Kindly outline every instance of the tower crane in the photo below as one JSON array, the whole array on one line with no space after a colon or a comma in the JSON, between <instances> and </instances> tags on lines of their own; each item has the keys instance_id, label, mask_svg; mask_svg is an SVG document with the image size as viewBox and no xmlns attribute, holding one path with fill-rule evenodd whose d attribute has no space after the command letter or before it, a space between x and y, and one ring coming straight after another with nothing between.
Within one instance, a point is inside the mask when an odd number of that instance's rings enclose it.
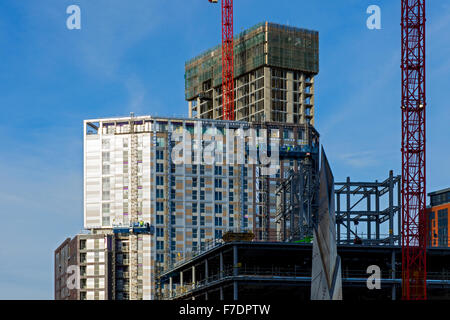
<instances>
[{"instance_id":1,"label":"tower crane","mask_svg":"<svg viewBox=\"0 0 450 320\"><path fill-rule=\"evenodd\" d=\"M233 0L222 0L221 10L222 8L222 107L222 116L224 120L234 120L234 60L233 27ZM211 3L217 3L219 0L207 0Z\"/></svg>"},{"instance_id":2,"label":"tower crane","mask_svg":"<svg viewBox=\"0 0 450 320\"><path fill-rule=\"evenodd\" d=\"M426 267L427 220L426 215L426 164L425 160L426 134L425 120L426 108L425 65L425 0L401 0L402 10L401 25L402 37L402 101L401 105L402 111L402 216L402 296L404 300L425 300L427 296L426 287L427 272Z\"/></svg>"}]
</instances>

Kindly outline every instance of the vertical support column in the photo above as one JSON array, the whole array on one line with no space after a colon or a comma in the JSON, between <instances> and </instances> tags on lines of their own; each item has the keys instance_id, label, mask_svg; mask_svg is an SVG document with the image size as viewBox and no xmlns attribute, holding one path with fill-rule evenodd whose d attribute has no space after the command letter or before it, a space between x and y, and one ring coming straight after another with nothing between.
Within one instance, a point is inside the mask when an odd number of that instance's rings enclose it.
<instances>
[{"instance_id":1,"label":"vertical support column","mask_svg":"<svg viewBox=\"0 0 450 320\"><path fill-rule=\"evenodd\" d=\"M271 118L272 113L271 112L271 71L269 67L264 67L264 121L269 121L269 123L272 119Z\"/></svg>"},{"instance_id":2,"label":"vertical support column","mask_svg":"<svg viewBox=\"0 0 450 320\"><path fill-rule=\"evenodd\" d=\"M372 233L371 226L372 222L371 210L371 191L369 190L367 190L367 214L368 212L367 221L367 237L370 241L371 237L371 231Z\"/></svg>"},{"instance_id":3,"label":"vertical support column","mask_svg":"<svg viewBox=\"0 0 450 320\"><path fill-rule=\"evenodd\" d=\"M183 279L184 281L183 276L183 271L181 271L180 274L180 290L183 290L183 281L184 283Z\"/></svg>"},{"instance_id":4,"label":"vertical support column","mask_svg":"<svg viewBox=\"0 0 450 320\"><path fill-rule=\"evenodd\" d=\"M234 245L233 248L233 276L237 276L238 274L238 249L236 245Z\"/></svg>"},{"instance_id":5,"label":"vertical support column","mask_svg":"<svg viewBox=\"0 0 450 320\"><path fill-rule=\"evenodd\" d=\"M351 226L350 213L351 208L350 207L350 177L347 177L346 196L346 205L347 223L347 240L349 244L350 242L350 230Z\"/></svg>"},{"instance_id":6,"label":"vertical support column","mask_svg":"<svg viewBox=\"0 0 450 320\"><path fill-rule=\"evenodd\" d=\"M238 285L237 281L234 281L233 284L233 299L234 301L238 300Z\"/></svg>"},{"instance_id":7,"label":"vertical support column","mask_svg":"<svg viewBox=\"0 0 450 320\"><path fill-rule=\"evenodd\" d=\"M219 289L220 293L220 300L223 301L224 299L223 285L222 287L221 285Z\"/></svg>"},{"instance_id":8,"label":"vertical support column","mask_svg":"<svg viewBox=\"0 0 450 320\"><path fill-rule=\"evenodd\" d=\"M378 180L376 180L376 183L377 185L375 189L375 211L377 212L376 221L376 240L379 241L380 239L380 218L379 214L380 208L380 197L378 185Z\"/></svg>"},{"instance_id":9,"label":"vertical support column","mask_svg":"<svg viewBox=\"0 0 450 320\"><path fill-rule=\"evenodd\" d=\"M338 220L337 223L337 244L340 244L341 238L341 222L342 216L340 202L340 196L341 196L340 192L338 193L336 193L336 202L337 212L336 210Z\"/></svg>"},{"instance_id":10,"label":"vertical support column","mask_svg":"<svg viewBox=\"0 0 450 320\"><path fill-rule=\"evenodd\" d=\"M311 106L310 110L311 120L310 124L313 126L315 125L315 95L314 91L315 85L315 78L313 75L311 78L311 86L310 91L312 94L312 95L310 99Z\"/></svg>"},{"instance_id":11,"label":"vertical support column","mask_svg":"<svg viewBox=\"0 0 450 320\"><path fill-rule=\"evenodd\" d=\"M196 285L196 277L195 270L195 266L192 266L192 289L195 289Z\"/></svg>"},{"instance_id":12,"label":"vertical support column","mask_svg":"<svg viewBox=\"0 0 450 320\"><path fill-rule=\"evenodd\" d=\"M396 264L396 260L395 249L390 249L392 250L391 261L391 267L392 269L391 274L391 278L394 279L395 279ZM396 300L396 285L395 282L392 286L392 300Z\"/></svg>"},{"instance_id":13,"label":"vertical support column","mask_svg":"<svg viewBox=\"0 0 450 320\"><path fill-rule=\"evenodd\" d=\"M293 120L293 72L291 71L287 71L286 73L287 79L286 83L287 87L287 104L286 108L287 114L287 122L292 124Z\"/></svg>"},{"instance_id":14,"label":"vertical support column","mask_svg":"<svg viewBox=\"0 0 450 320\"><path fill-rule=\"evenodd\" d=\"M169 292L170 298L172 297L173 293L173 280L171 276L169 279Z\"/></svg>"},{"instance_id":15,"label":"vertical support column","mask_svg":"<svg viewBox=\"0 0 450 320\"><path fill-rule=\"evenodd\" d=\"M209 259L205 259L205 280L206 284L208 282L209 272L208 267L209 269L208 260Z\"/></svg>"},{"instance_id":16,"label":"vertical support column","mask_svg":"<svg viewBox=\"0 0 450 320\"><path fill-rule=\"evenodd\" d=\"M222 279L224 275L223 257L223 252L220 252L219 256L220 262L219 261L220 267L219 265L220 271L219 278Z\"/></svg>"},{"instance_id":17,"label":"vertical support column","mask_svg":"<svg viewBox=\"0 0 450 320\"><path fill-rule=\"evenodd\" d=\"M389 175L389 244L392 245L394 244L393 235L393 230L394 226L393 221L393 216L394 212L393 207L393 194L394 190L393 179L393 172L394 171L390 170Z\"/></svg>"},{"instance_id":18,"label":"vertical support column","mask_svg":"<svg viewBox=\"0 0 450 320\"><path fill-rule=\"evenodd\" d=\"M288 186L291 184L283 183L283 187L281 195L282 197L282 209L283 219L282 223L283 233L282 239L283 237L283 241L287 241L288 238L286 234L287 216L286 196L287 190L288 192Z\"/></svg>"}]
</instances>

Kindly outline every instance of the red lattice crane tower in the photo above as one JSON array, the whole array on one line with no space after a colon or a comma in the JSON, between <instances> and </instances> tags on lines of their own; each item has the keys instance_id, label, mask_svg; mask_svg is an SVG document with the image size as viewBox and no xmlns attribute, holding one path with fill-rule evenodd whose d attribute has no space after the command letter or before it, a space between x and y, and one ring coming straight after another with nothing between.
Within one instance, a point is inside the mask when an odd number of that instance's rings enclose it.
<instances>
[{"instance_id":1,"label":"red lattice crane tower","mask_svg":"<svg viewBox=\"0 0 450 320\"><path fill-rule=\"evenodd\" d=\"M224 120L234 120L234 59L233 26L233 0L222 0L222 73L222 115ZM219 0L208 0L212 3L217 3Z\"/></svg>"},{"instance_id":2,"label":"red lattice crane tower","mask_svg":"<svg viewBox=\"0 0 450 320\"><path fill-rule=\"evenodd\" d=\"M402 290L404 300L426 300L426 279L427 275L426 266L427 219L426 214L426 164L425 160L426 134L425 120L426 110L425 63L425 0L402 0L402 20L401 24L402 36L402 165Z\"/></svg>"}]
</instances>

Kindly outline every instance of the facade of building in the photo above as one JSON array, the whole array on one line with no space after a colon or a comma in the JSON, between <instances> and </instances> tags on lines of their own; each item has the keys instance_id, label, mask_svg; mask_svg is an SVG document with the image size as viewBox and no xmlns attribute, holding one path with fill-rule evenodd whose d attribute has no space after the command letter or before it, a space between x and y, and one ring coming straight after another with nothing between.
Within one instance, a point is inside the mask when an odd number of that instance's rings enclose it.
<instances>
[{"instance_id":1,"label":"facade of building","mask_svg":"<svg viewBox=\"0 0 450 320\"><path fill-rule=\"evenodd\" d=\"M450 188L437 191L428 194L430 198L430 207L426 210L428 210L429 241L429 246L434 247L450 247L450 241L449 232L450 226L449 222L450 200Z\"/></svg>"},{"instance_id":2,"label":"facade of building","mask_svg":"<svg viewBox=\"0 0 450 320\"><path fill-rule=\"evenodd\" d=\"M245 121L269 121L293 123L309 123L314 125L314 87L315 77L319 71L319 43L318 32L289 26L263 22L237 35L234 40L235 64L234 72L235 80L235 119ZM189 117L209 119L222 119L222 79L221 46L217 46L186 62L185 69L185 97L189 105Z\"/></svg>"},{"instance_id":3,"label":"facade of building","mask_svg":"<svg viewBox=\"0 0 450 320\"><path fill-rule=\"evenodd\" d=\"M277 240L275 191L278 183L291 170L298 170L301 161L293 159L284 160L283 153L288 147L304 153L318 152L319 135L309 124L259 123L197 119L157 118L149 116L137 117L131 116L124 118L96 119L84 121L84 227L94 233L105 233L115 235L114 230L134 222L131 216L132 208L136 207L137 219L154 227L154 234L137 234L137 251L132 254L130 237L121 258L129 262L124 267L117 265L119 245L115 245L114 274L130 274L128 284L122 295L112 295L117 299L153 299L155 292L155 273L162 268L167 268L176 262L187 258L204 250L207 242L219 238L228 230L251 231L257 240ZM133 180L137 181L137 198L131 197ZM136 269L139 276L134 284L130 281L135 278L130 273ZM136 262L131 261L137 253ZM130 294L136 289L135 296Z\"/></svg>"},{"instance_id":4,"label":"facade of building","mask_svg":"<svg viewBox=\"0 0 450 320\"><path fill-rule=\"evenodd\" d=\"M111 236L100 234L78 234L73 239L67 238L55 251L55 300L106 300L111 298L113 279L111 272ZM78 282L76 274L79 273L79 282Z\"/></svg>"}]
</instances>

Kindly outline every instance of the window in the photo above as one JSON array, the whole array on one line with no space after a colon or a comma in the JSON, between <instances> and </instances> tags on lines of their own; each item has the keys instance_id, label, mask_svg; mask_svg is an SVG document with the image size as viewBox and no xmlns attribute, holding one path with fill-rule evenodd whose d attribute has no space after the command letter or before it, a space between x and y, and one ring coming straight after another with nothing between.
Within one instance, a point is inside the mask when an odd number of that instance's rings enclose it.
<instances>
[{"instance_id":1,"label":"window","mask_svg":"<svg viewBox=\"0 0 450 320\"><path fill-rule=\"evenodd\" d=\"M193 203L192 206L192 212L193 214L199 212L197 210L198 208L197 203Z\"/></svg>"},{"instance_id":2,"label":"window","mask_svg":"<svg viewBox=\"0 0 450 320\"><path fill-rule=\"evenodd\" d=\"M102 152L102 158L104 162L109 162L110 160L110 152Z\"/></svg>"},{"instance_id":3,"label":"window","mask_svg":"<svg viewBox=\"0 0 450 320\"><path fill-rule=\"evenodd\" d=\"M108 203L103 203L102 206L102 210L103 214L106 214L110 212L110 204Z\"/></svg>"},{"instance_id":4,"label":"window","mask_svg":"<svg viewBox=\"0 0 450 320\"><path fill-rule=\"evenodd\" d=\"M164 211L164 202L161 202L157 201L156 204L156 210L159 211Z\"/></svg>"},{"instance_id":5,"label":"window","mask_svg":"<svg viewBox=\"0 0 450 320\"><path fill-rule=\"evenodd\" d=\"M102 170L104 175L110 174L110 168L109 164L103 164Z\"/></svg>"},{"instance_id":6,"label":"window","mask_svg":"<svg viewBox=\"0 0 450 320\"><path fill-rule=\"evenodd\" d=\"M222 205L220 204L215 204L215 213L217 214L221 214L222 212Z\"/></svg>"},{"instance_id":7,"label":"window","mask_svg":"<svg viewBox=\"0 0 450 320\"><path fill-rule=\"evenodd\" d=\"M193 200L197 200L197 190L193 190L192 193L192 198Z\"/></svg>"},{"instance_id":8,"label":"window","mask_svg":"<svg viewBox=\"0 0 450 320\"><path fill-rule=\"evenodd\" d=\"M230 204L229 207L229 213L230 215L234 213L234 206Z\"/></svg>"},{"instance_id":9,"label":"window","mask_svg":"<svg viewBox=\"0 0 450 320\"><path fill-rule=\"evenodd\" d=\"M215 217L215 226L222 226L222 217Z\"/></svg>"},{"instance_id":10,"label":"window","mask_svg":"<svg viewBox=\"0 0 450 320\"><path fill-rule=\"evenodd\" d=\"M110 217L107 216L105 217L106 216L102 217L102 226L109 226L110 224Z\"/></svg>"},{"instance_id":11,"label":"window","mask_svg":"<svg viewBox=\"0 0 450 320\"><path fill-rule=\"evenodd\" d=\"M165 139L161 137L158 137L157 140L157 146L160 147L165 147Z\"/></svg>"},{"instance_id":12,"label":"window","mask_svg":"<svg viewBox=\"0 0 450 320\"><path fill-rule=\"evenodd\" d=\"M163 160L164 158L164 152L161 150L157 150L156 153L156 159L159 160Z\"/></svg>"},{"instance_id":13,"label":"window","mask_svg":"<svg viewBox=\"0 0 450 320\"><path fill-rule=\"evenodd\" d=\"M205 213L205 204L204 203L200 203L200 213Z\"/></svg>"},{"instance_id":14,"label":"window","mask_svg":"<svg viewBox=\"0 0 450 320\"><path fill-rule=\"evenodd\" d=\"M200 229L200 238L203 239L205 238L205 229Z\"/></svg>"},{"instance_id":15,"label":"window","mask_svg":"<svg viewBox=\"0 0 450 320\"><path fill-rule=\"evenodd\" d=\"M163 250L164 248L164 242L162 241L156 241L156 249L159 250Z\"/></svg>"},{"instance_id":16,"label":"window","mask_svg":"<svg viewBox=\"0 0 450 320\"><path fill-rule=\"evenodd\" d=\"M107 191L103 191L102 194L102 199L105 200L110 200L110 192L109 190Z\"/></svg>"},{"instance_id":17,"label":"window","mask_svg":"<svg viewBox=\"0 0 450 320\"><path fill-rule=\"evenodd\" d=\"M215 182L215 188L222 188L222 179L217 179L216 177Z\"/></svg>"},{"instance_id":18,"label":"window","mask_svg":"<svg viewBox=\"0 0 450 320\"><path fill-rule=\"evenodd\" d=\"M230 202L234 201L234 193L233 192L229 192L229 200Z\"/></svg>"},{"instance_id":19,"label":"window","mask_svg":"<svg viewBox=\"0 0 450 320\"><path fill-rule=\"evenodd\" d=\"M197 165L193 165L192 168L192 174L197 174Z\"/></svg>"},{"instance_id":20,"label":"window","mask_svg":"<svg viewBox=\"0 0 450 320\"><path fill-rule=\"evenodd\" d=\"M205 170L204 165L200 165L200 175L204 175L205 174Z\"/></svg>"},{"instance_id":21,"label":"window","mask_svg":"<svg viewBox=\"0 0 450 320\"><path fill-rule=\"evenodd\" d=\"M222 230L215 230L215 239L221 239L222 237Z\"/></svg>"},{"instance_id":22,"label":"window","mask_svg":"<svg viewBox=\"0 0 450 320\"><path fill-rule=\"evenodd\" d=\"M198 181L198 180L195 176L192 180L192 187L195 188L199 185L197 185Z\"/></svg>"},{"instance_id":23,"label":"window","mask_svg":"<svg viewBox=\"0 0 450 320\"><path fill-rule=\"evenodd\" d=\"M205 200L205 191L201 190L200 193L200 200Z\"/></svg>"},{"instance_id":24,"label":"window","mask_svg":"<svg viewBox=\"0 0 450 320\"><path fill-rule=\"evenodd\" d=\"M244 217L243 222L243 227L246 228L248 227L248 218Z\"/></svg>"},{"instance_id":25,"label":"window","mask_svg":"<svg viewBox=\"0 0 450 320\"><path fill-rule=\"evenodd\" d=\"M220 192L216 191L215 194L215 200L218 201L222 201L222 192Z\"/></svg>"},{"instance_id":26,"label":"window","mask_svg":"<svg viewBox=\"0 0 450 320\"><path fill-rule=\"evenodd\" d=\"M160 253L156 254L156 259L158 262L163 263L164 261L164 255L162 254L158 254Z\"/></svg>"},{"instance_id":27,"label":"window","mask_svg":"<svg viewBox=\"0 0 450 320\"><path fill-rule=\"evenodd\" d=\"M156 236L159 237L163 237L164 235L164 229L162 228L156 228Z\"/></svg>"},{"instance_id":28,"label":"window","mask_svg":"<svg viewBox=\"0 0 450 320\"><path fill-rule=\"evenodd\" d=\"M222 175L222 167L220 166L215 166L215 175Z\"/></svg>"},{"instance_id":29,"label":"window","mask_svg":"<svg viewBox=\"0 0 450 320\"><path fill-rule=\"evenodd\" d=\"M229 176L233 176L233 167L231 166L229 166Z\"/></svg>"},{"instance_id":30,"label":"window","mask_svg":"<svg viewBox=\"0 0 450 320\"><path fill-rule=\"evenodd\" d=\"M103 139L102 142L102 146L104 149L108 149L110 146L110 140L108 139Z\"/></svg>"},{"instance_id":31,"label":"window","mask_svg":"<svg viewBox=\"0 0 450 320\"><path fill-rule=\"evenodd\" d=\"M176 224L176 215L171 215L171 224L174 225Z\"/></svg>"},{"instance_id":32,"label":"window","mask_svg":"<svg viewBox=\"0 0 450 320\"><path fill-rule=\"evenodd\" d=\"M200 225L203 226L205 225L205 217L204 216L200 216Z\"/></svg>"},{"instance_id":33,"label":"window","mask_svg":"<svg viewBox=\"0 0 450 320\"><path fill-rule=\"evenodd\" d=\"M156 189L156 198L164 198L164 190L162 189Z\"/></svg>"},{"instance_id":34,"label":"window","mask_svg":"<svg viewBox=\"0 0 450 320\"><path fill-rule=\"evenodd\" d=\"M198 229L197 228L193 228L192 231L192 238L197 238L198 236Z\"/></svg>"},{"instance_id":35,"label":"window","mask_svg":"<svg viewBox=\"0 0 450 320\"><path fill-rule=\"evenodd\" d=\"M443 210L438 210L438 245L441 246L447 247L448 245L448 209L441 209Z\"/></svg>"},{"instance_id":36,"label":"window","mask_svg":"<svg viewBox=\"0 0 450 320\"><path fill-rule=\"evenodd\" d=\"M156 163L156 172L163 173L164 171L164 165L160 163Z\"/></svg>"},{"instance_id":37,"label":"window","mask_svg":"<svg viewBox=\"0 0 450 320\"><path fill-rule=\"evenodd\" d=\"M200 180L200 187L203 188L205 187L205 180L206 179L202 178Z\"/></svg>"},{"instance_id":38,"label":"window","mask_svg":"<svg viewBox=\"0 0 450 320\"><path fill-rule=\"evenodd\" d=\"M156 215L156 224L164 224L164 216L162 215Z\"/></svg>"},{"instance_id":39,"label":"window","mask_svg":"<svg viewBox=\"0 0 450 320\"><path fill-rule=\"evenodd\" d=\"M234 218L233 217L229 217L229 227L234 227Z\"/></svg>"},{"instance_id":40,"label":"window","mask_svg":"<svg viewBox=\"0 0 450 320\"><path fill-rule=\"evenodd\" d=\"M156 176L156 185L158 186L162 186L164 183L164 177L162 176Z\"/></svg>"}]
</instances>

